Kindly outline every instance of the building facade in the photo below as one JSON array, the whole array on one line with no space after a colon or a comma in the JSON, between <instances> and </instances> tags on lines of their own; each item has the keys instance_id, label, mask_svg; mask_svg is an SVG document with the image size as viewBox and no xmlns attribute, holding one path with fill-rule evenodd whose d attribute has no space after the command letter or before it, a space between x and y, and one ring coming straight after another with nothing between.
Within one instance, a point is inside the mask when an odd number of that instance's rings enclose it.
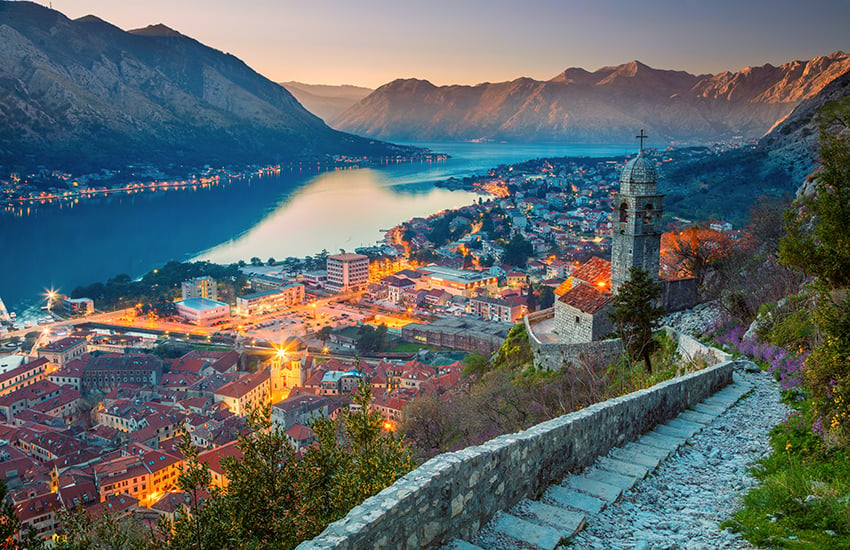
<instances>
[{"instance_id":1,"label":"building facade","mask_svg":"<svg viewBox=\"0 0 850 550\"><path fill-rule=\"evenodd\" d=\"M352 290L358 290L368 283L369 275L369 260L367 256L360 254L345 253L336 255L329 256L326 263L327 279L325 287L329 290L335 292L342 292Z\"/></svg>"},{"instance_id":2,"label":"building facade","mask_svg":"<svg viewBox=\"0 0 850 550\"><path fill-rule=\"evenodd\" d=\"M302 303L305 297L305 288L303 284L299 283L291 283L283 286L277 289L254 293L236 298L236 310L238 315L248 316L276 311L295 305Z\"/></svg>"},{"instance_id":3,"label":"building facade","mask_svg":"<svg viewBox=\"0 0 850 550\"><path fill-rule=\"evenodd\" d=\"M524 308L520 305L507 300L487 297L479 297L470 300L470 313L476 316L487 320L514 323L524 315Z\"/></svg>"},{"instance_id":4,"label":"building facade","mask_svg":"<svg viewBox=\"0 0 850 550\"><path fill-rule=\"evenodd\" d=\"M225 321L230 318L230 308L227 304L211 299L197 297L185 299L175 303L178 314L188 322L202 326L208 326Z\"/></svg>"},{"instance_id":5,"label":"building facade","mask_svg":"<svg viewBox=\"0 0 850 550\"><path fill-rule=\"evenodd\" d=\"M67 337L50 343L39 348L37 352L39 358L45 358L51 363L61 368L69 362L87 352L87 341L82 338L77 338Z\"/></svg>"},{"instance_id":6,"label":"building facade","mask_svg":"<svg viewBox=\"0 0 850 550\"><path fill-rule=\"evenodd\" d=\"M162 377L163 365L162 360L153 355L105 354L100 356L92 358L84 364L81 383L83 392L93 389L104 390L110 390L124 383L143 385L157 385Z\"/></svg>"},{"instance_id":7,"label":"building facade","mask_svg":"<svg viewBox=\"0 0 850 550\"><path fill-rule=\"evenodd\" d=\"M438 289L457 296L473 297L480 289L484 289L490 294L498 288L498 277L488 271L459 270L443 266L428 266L419 270L424 274L422 278L425 285L433 289Z\"/></svg>"},{"instance_id":8,"label":"building facade","mask_svg":"<svg viewBox=\"0 0 850 550\"><path fill-rule=\"evenodd\" d=\"M660 245L662 230L663 196L657 193L657 172L652 161L645 157L642 148L636 157L625 165L620 178L620 191L615 196L615 208L612 243L611 278L611 288L614 293L629 277L631 267L639 267L646 271L654 280L658 280L660 264Z\"/></svg>"},{"instance_id":9,"label":"building facade","mask_svg":"<svg viewBox=\"0 0 850 550\"><path fill-rule=\"evenodd\" d=\"M203 276L184 281L181 285L182 295L182 299L186 300L194 298L203 298L211 300L217 300L217 283L211 276Z\"/></svg>"}]
</instances>

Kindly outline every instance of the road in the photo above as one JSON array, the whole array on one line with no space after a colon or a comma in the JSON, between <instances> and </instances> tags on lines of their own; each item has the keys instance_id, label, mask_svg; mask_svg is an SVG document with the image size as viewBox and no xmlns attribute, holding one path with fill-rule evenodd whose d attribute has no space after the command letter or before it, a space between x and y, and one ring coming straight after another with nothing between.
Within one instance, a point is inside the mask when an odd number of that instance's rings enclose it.
<instances>
[{"instance_id":1,"label":"road","mask_svg":"<svg viewBox=\"0 0 850 550\"><path fill-rule=\"evenodd\" d=\"M74 326L86 323L93 322L116 324L121 317L126 317L134 311L132 308L111 312L95 313L95 314L83 317L77 317L65 320L61 320L50 323L35 325L29 328L11 331L6 335L9 337L18 337L22 339L28 334L34 332L42 332L46 330L53 330L59 327L63 327Z\"/></svg>"}]
</instances>

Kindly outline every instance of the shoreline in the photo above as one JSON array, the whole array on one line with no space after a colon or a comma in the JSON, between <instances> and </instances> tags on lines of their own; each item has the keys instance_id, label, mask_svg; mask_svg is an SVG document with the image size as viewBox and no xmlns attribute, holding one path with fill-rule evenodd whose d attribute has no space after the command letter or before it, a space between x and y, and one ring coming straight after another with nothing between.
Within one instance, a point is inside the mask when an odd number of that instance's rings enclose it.
<instances>
[{"instance_id":1,"label":"shoreline","mask_svg":"<svg viewBox=\"0 0 850 550\"><path fill-rule=\"evenodd\" d=\"M209 170L203 175L194 174L183 179L170 181L157 179L141 182L131 182L116 186L86 187L73 190L78 186L76 181L71 182L71 189L51 188L47 191L8 198L0 199L0 215L4 212L16 215L14 209L35 206L60 206L64 204L77 203L81 199L86 200L107 197L113 194L133 194L147 192L196 189L243 181L251 181L255 178L296 172L321 174L327 172L379 167L420 162L445 162L450 156L446 154L428 151L416 156L381 157L377 160L364 158L336 159L332 162L304 162L270 165L261 167L251 166L243 170L235 171L223 169Z\"/></svg>"}]
</instances>

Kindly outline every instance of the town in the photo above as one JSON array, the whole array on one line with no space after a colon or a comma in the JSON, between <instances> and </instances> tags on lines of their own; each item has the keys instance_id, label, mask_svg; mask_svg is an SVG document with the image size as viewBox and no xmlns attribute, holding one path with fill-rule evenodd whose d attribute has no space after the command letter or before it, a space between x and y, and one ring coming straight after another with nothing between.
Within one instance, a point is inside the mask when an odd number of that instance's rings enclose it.
<instances>
[{"instance_id":1,"label":"town","mask_svg":"<svg viewBox=\"0 0 850 550\"><path fill-rule=\"evenodd\" d=\"M102 169L98 172L76 175L62 170L53 170L43 166L25 173L15 172L0 176L0 204L4 211L23 216L33 205L49 206L107 197L111 195L184 190L243 182L254 178L285 173L316 173L333 170L347 170L370 166L382 166L418 162L441 162L446 160L447 155L419 149L403 155L375 157L337 155L312 161L300 161L264 166L254 165L235 167L213 167L206 165L200 168L172 167L167 170L151 165L130 165L122 169Z\"/></svg>"},{"instance_id":2,"label":"town","mask_svg":"<svg viewBox=\"0 0 850 550\"><path fill-rule=\"evenodd\" d=\"M206 275L180 280L178 297L155 304L111 304L103 309L91 296L49 294L46 307L64 320L29 329L3 312L4 355L0 355L0 478L6 485L25 530L33 529L46 540L57 532L60 510L82 506L94 514L134 515L151 522L160 516L173 517L181 502L176 479L185 457L179 446L186 436L199 451L198 459L209 466L214 485L227 485L222 458L240 456L238 437L249 432L246 419L252 412L269 408L272 423L284 432L295 453L303 452L316 440L309 421L316 416L333 418L351 405L350 395L363 381L372 388L372 408L384 417L384 430L397 430L406 406L420 396L447 396L464 382L464 358L469 352L490 356L502 345L510 329L529 313L551 306L581 261L610 254L611 218L622 161L581 159L561 162L541 160L495 169L470 184L491 197L458 209L406 221L386 232L384 242L350 252L264 262L257 257L236 266L244 285L230 292L225 281ZM729 223L715 222L711 229L734 234Z\"/></svg>"}]
</instances>

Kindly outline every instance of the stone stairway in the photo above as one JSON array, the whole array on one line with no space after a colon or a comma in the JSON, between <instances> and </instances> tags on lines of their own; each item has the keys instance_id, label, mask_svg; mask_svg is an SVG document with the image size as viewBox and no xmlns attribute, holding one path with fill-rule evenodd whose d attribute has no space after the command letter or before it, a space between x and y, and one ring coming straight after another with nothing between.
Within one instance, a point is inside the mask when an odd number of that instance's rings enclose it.
<instances>
[{"instance_id":1,"label":"stone stairway","mask_svg":"<svg viewBox=\"0 0 850 550\"><path fill-rule=\"evenodd\" d=\"M570 539L607 506L616 501L639 481L655 470L666 458L677 451L685 442L733 405L753 387L735 376L733 383L693 407L622 447L612 449L607 456L597 458L594 464L577 474L570 475L557 485L550 486L539 501L523 500L507 512L500 512L482 528L472 542L457 539L445 546L442 550L495 550L506 549L553 550Z\"/></svg>"}]
</instances>

